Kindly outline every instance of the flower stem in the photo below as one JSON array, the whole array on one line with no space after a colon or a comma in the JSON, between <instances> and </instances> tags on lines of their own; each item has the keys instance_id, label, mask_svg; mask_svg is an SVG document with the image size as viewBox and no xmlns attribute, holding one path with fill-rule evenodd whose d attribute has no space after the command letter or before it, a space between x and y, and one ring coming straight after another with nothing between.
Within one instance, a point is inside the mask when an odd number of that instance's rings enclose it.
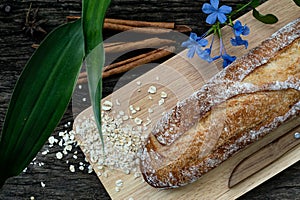
<instances>
[{"instance_id":1,"label":"flower stem","mask_svg":"<svg viewBox=\"0 0 300 200\"><path fill-rule=\"evenodd\" d=\"M251 1L249 2L248 3L243 5L243 6L236 10L233 11L233 13L232 11L228 17L230 17L231 20L231 16L235 15L236 14L245 9L252 4L253 1Z\"/></svg>"}]
</instances>

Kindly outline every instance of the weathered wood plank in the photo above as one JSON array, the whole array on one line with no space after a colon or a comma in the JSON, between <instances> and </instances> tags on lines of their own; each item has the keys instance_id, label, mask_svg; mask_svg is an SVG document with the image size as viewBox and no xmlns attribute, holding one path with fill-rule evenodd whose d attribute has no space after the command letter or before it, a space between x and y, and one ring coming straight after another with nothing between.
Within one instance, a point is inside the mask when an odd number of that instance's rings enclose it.
<instances>
[{"instance_id":1,"label":"weathered wood plank","mask_svg":"<svg viewBox=\"0 0 300 200\"><path fill-rule=\"evenodd\" d=\"M48 142L37 156L36 163L44 163L44 166L34 165L29 165L27 172L21 174L20 176L9 179L0 191L0 199L28 199L33 196L37 199L110 199L97 177L94 173L88 174L86 167L83 172L77 169L80 162L88 165L84 160L83 154L78 147L72 149L72 153L65 156L60 160L56 159L55 153L63 151L63 147L56 145L50 149ZM0 117L0 131L2 128L5 114L14 85L28 59L35 50L30 47L34 43L39 42L39 38L33 38L29 35L25 35L22 29L24 25L26 13L32 1L32 8L39 8L39 18L49 20L40 26L48 32L55 27L65 22L66 15L80 15L81 11L81 0L39 0L23 1L19 0L11 1L9 0L0 2ZM191 26L196 32L201 33L207 30L207 26L201 22L205 19L205 15L201 14L201 5L206 0L169 0L165 1L153 0L113 0L106 16L113 18L161 21L174 21L179 24L185 24ZM300 185L300 163L296 164L242 197L240 199L298 199L300 195L299 183ZM53 135L58 138L58 131L71 130L72 123L67 129L64 125L73 120L71 106ZM104 81L104 97L112 92L120 76L114 76ZM88 102L88 98L83 102L83 98L88 96L83 92L86 85L82 85L83 89L79 91L74 99L84 108L89 106ZM140 72L122 80L122 84L129 82L144 72ZM248 2L244 0L228 0L223 2L229 5L233 5L237 2ZM76 167L76 172L72 174L69 170L69 165L73 163ZM5 12L4 7L8 5L11 7L10 12ZM78 151L77 159L71 158L75 151ZM46 155L41 155L47 148L50 152ZM41 182L45 182L45 188L41 187Z\"/></svg>"}]
</instances>

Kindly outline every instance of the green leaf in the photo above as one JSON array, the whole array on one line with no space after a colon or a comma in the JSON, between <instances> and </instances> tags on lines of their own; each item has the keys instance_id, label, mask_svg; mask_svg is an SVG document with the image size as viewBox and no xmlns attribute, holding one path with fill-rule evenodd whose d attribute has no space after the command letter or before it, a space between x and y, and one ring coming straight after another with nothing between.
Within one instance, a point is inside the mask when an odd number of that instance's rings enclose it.
<instances>
[{"instance_id":1,"label":"green leaf","mask_svg":"<svg viewBox=\"0 0 300 200\"><path fill-rule=\"evenodd\" d=\"M84 36L85 52L87 56L85 60L86 69L87 69L89 89L90 97L96 122L102 142L103 147L104 146L102 133L101 128L101 108L102 86L102 70L104 63L104 51L102 41L102 30L106 11L109 5L110 1L108 0L83 0L82 20L83 34Z\"/></svg>"},{"instance_id":2,"label":"green leaf","mask_svg":"<svg viewBox=\"0 0 300 200\"><path fill-rule=\"evenodd\" d=\"M278 20L278 19L275 15L271 14L264 15L260 14L254 7L253 12L254 13L252 13L255 18L260 21L266 24L273 24L277 22Z\"/></svg>"},{"instance_id":3,"label":"green leaf","mask_svg":"<svg viewBox=\"0 0 300 200\"><path fill-rule=\"evenodd\" d=\"M66 24L59 27L49 34L36 51L26 65L15 87L6 116L0 142L0 183L3 183L9 177L17 175L30 163L44 144L59 122L65 111L71 98L82 63L84 56L83 36L81 26L81 20L72 23Z\"/></svg>"},{"instance_id":4,"label":"green leaf","mask_svg":"<svg viewBox=\"0 0 300 200\"><path fill-rule=\"evenodd\" d=\"M296 5L300 7L300 0L292 0L294 1Z\"/></svg>"},{"instance_id":5,"label":"green leaf","mask_svg":"<svg viewBox=\"0 0 300 200\"><path fill-rule=\"evenodd\" d=\"M255 8L259 6L260 4L260 0L252 0L250 4L251 7Z\"/></svg>"}]
</instances>

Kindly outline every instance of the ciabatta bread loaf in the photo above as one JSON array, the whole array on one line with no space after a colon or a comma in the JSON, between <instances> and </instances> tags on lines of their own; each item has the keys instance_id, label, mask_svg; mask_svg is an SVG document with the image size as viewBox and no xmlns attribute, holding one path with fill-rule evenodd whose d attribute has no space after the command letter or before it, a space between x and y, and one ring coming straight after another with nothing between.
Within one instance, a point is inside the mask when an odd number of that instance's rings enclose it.
<instances>
[{"instance_id":1,"label":"ciabatta bread loaf","mask_svg":"<svg viewBox=\"0 0 300 200\"><path fill-rule=\"evenodd\" d=\"M147 183L155 187L162 188L178 187L197 180L200 176L217 166L236 152L264 136L284 122L293 117L299 116L300 112L300 18L281 29L246 55L236 61L215 76L198 91L185 100L179 103L172 109L156 124L143 149L143 154L141 158L141 171Z\"/></svg>"}]
</instances>

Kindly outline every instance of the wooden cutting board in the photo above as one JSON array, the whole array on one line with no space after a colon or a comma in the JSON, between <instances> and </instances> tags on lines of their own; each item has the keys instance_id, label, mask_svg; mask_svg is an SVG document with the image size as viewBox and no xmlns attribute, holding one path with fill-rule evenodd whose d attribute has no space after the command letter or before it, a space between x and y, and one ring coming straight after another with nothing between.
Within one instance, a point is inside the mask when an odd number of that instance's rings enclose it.
<instances>
[{"instance_id":1,"label":"wooden cutting board","mask_svg":"<svg viewBox=\"0 0 300 200\"><path fill-rule=\"evenodd\" d=\"M252 165L251 162L261 155L265 155L269 152L268 147L274 151L274 145L281 144L286 141L293 140L293 136L296 132L300 132L300 119L296 118L280 127L271 134L230 158L215 169L206 174L197 181L184 187L170 190L161 190L153 188L139 178L135 178L132 174L127 175L117 170L110 170L108 177L98 175L109 195L114 199L149 199L233 199L242 195L298 161L300 158L300 146L297 142L290 145L281 156L274 156L268 164L251 168L252 172L241 179L238 174L244 171L249 171L247 166ZM129 113L129 105L140 107L140 111L134 114L133 118L139 117L145 123L150 116L153 125L161 116L162 112L166 111L173 107L177 101L182 100L198 89L217 72L222 69L220 61L216 63L209 64L196 57L189 59L186 56L187 51L185 50L167 61L111 94L111 95L102 100L118 101L121 105L112 107L115 113L121 110ZM279 22L273 25L266 25L256 20L252 17L252 13L247 13L239 19L250 27L251 31L250 35L244 38L249 41L249 46L247 50L242 47L232 47L229 43L232 33L232 29L226 26L223 30L223 36L227 52L235 55L239 57L246 53L286 24L300 17L300 8L295 5L292 0L269 0L257 9L265 14L272 13L279 17ZM74 127L80 127L83 120L91 117L92 111L90 107L77 116L74 122ZM88 160L92 161L87 149L87 143L82 135L76 134L76 138L84 152ZM119 192L115 190L115 182L121 178L124 183ZM148 87L155 86L157 89L156 95L151 95L152 99L149 99ZM163 90L168 96L163 104L159 106L160 94ZM94 170L96 173L100 172L98 165L91 162ZM149 115L148 108L152 108L155 111ZM134 123L131 119L127 123ZM97 133L93 137L98 138ZM280 153L280 147L276 149ZM233 186L229 187L229 182ZM217 51L218 47L214 49Z\"/></svg>"}]
</instances>

